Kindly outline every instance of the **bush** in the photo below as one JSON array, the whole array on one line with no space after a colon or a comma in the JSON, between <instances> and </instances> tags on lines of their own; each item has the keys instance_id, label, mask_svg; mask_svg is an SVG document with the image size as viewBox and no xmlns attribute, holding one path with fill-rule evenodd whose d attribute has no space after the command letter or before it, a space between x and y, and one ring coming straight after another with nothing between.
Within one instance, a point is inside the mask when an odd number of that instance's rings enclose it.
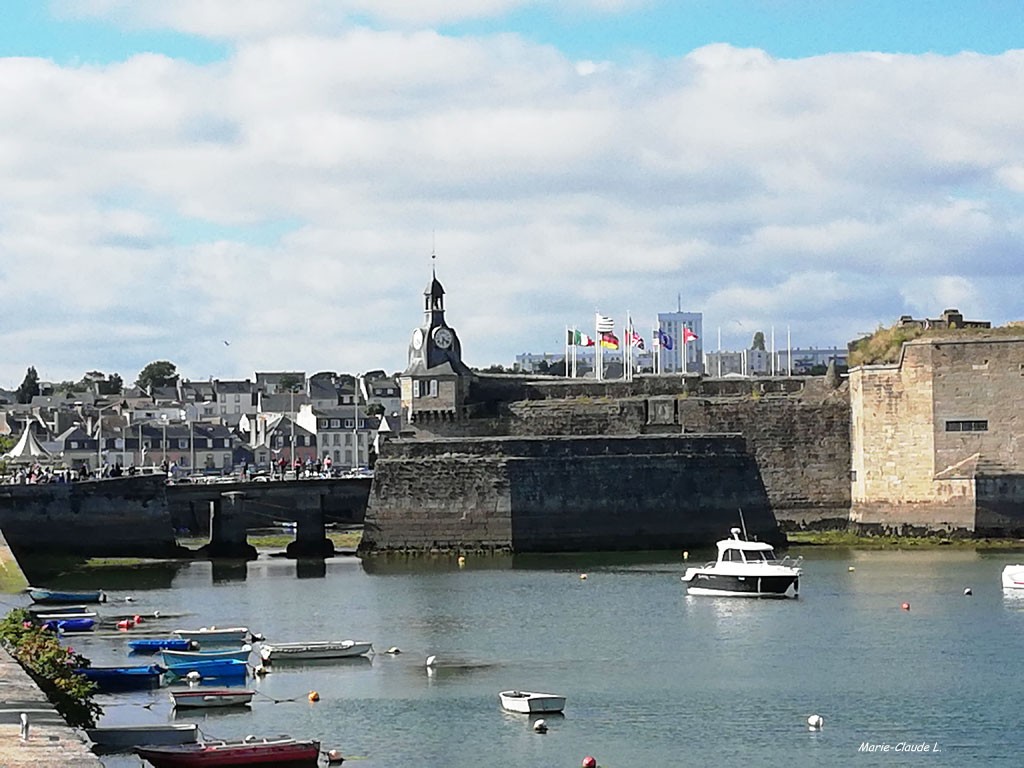
<instances>
[{"instance_id":1,"label":"bush","mask_svg":"<svg viewBox=\"0 0 1024 768\"><path fill-rule=\"evenodd\" d=\"M30 613L23 609L13 609L0 623L0 641L33 679L68 724L75 727L93 727L104 710L92 700L97 687L84 676L73 671L77 668L89 666L91 661L71 648L62 647L54 634L34 624Z\"/></svg>"}]
</instances>

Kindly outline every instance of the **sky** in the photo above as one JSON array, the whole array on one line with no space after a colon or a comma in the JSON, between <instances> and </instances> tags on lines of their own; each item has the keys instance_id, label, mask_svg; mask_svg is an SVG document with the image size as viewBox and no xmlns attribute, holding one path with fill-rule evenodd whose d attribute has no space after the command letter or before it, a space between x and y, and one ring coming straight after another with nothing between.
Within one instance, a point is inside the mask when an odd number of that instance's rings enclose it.
<instances>
[{"instance_id":1,"label":"sky","mask_svg":"<svg viewBox=\"0 0 1024 768\"><path fill-rule=\"evenodd\" d=\"M257 371L401 371L434 266L446 292L446 310L469 366L511 365L517 353L561 351L566 326L592 331L596 311L623 323L628 312L647 338L659 311L702 311L705 350L746 348L758 329L800 347L836 347L907 315L936 318L946 307L998 324L1024 319L1020 296L1024 241L1024 6L1014 0L428 0L5 0L0 15L0 305L3 317L0 387L14 388L32 365L44 381L76 380L95 369L133 382L147 362L169 359L186 379L247 378Z\"/></svg>"}]
</instances>

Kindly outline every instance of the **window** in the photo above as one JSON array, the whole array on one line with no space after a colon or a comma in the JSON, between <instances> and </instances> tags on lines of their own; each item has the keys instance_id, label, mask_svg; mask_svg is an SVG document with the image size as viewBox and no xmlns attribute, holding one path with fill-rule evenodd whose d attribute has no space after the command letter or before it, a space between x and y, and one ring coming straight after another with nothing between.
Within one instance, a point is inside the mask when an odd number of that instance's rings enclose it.
<instances>
[{"instance_id":1,"label":"window","mask_svg":"<svg viewBox=\"0 0 1024 768\"><path fill-rule=\"evenodd\" d=\"M344 427L347 429L351 429L353 426L353 420L351 419L345 419L344 423Z\"/></svg>"},{"instance_id":2,"label":"window","mask_svg":"<svg viewBox=\"0 0 1024 768\"><path fill-rule=\"evenodd\" d=\"M70 441L70 448L73 449L77 449L79 446L77 441Z\"/></svg>"},{"instance_id":3,"label":"window","mask_svg":"<svg viewBox=\"0 0 1024 768\"><path fill-rule=\"evenodd\" d=\"M746 561L749 563L754 563L763 562L764 559L762 551L755 550L751 551L744 551Z\"/></svg>"},{"instance_id":4,"label":"window","mask_svg":"<svg viewBox=\"0 0 1024 768\"><path fill-rule=\"evenodd\" d=\"M238 403L240 402L240 394L235 394L234 399L235 402Z\"/></svg>"},{"instance_id":5,"label":"window","mask_svg":"<svg viewBox=\"0 0 1024 768\"><path fill-rule=\"evenodd\" d=\"M947 432L975 432L988 431L988 420L962 420L960 421L946 421L945 428Z\"/></svg>"},{"instance_id":6,"label":"window","mask_svg":"<svg viewBox=\"0 0 1024 768\"><path fill-rule=\"evenodd\" d=\"M178 440L178 448L181 449L187 449L188 447L188 440L183 438L182 438Z\"/></svg>"},{"instance_id":7,"label":"window","mask_svg":"<svg viewBox=\"0 0 1024 768\"><path fill-rule=\"evenodd\" d=\"M340 428L341 424L341 423L340 419L331 419L330 422L330 427L336 429Z\"/></svg>"},{"instance_id":8,"label":"window","mask_svg":"<svg viewBox=\"0 0 1024 768\"><path fill-rule=\"evenodd\" d=\"M337 446L338 445L340 445L340 434L338 433L334 433L333 436L333 444Z\"/></svg>"},{"instance_id":9,"label":"window","mask_svg":"<svg viewBox=\"0 0 1024 768\"><path fill-rule=\"evenodd\" d=\"M413 386L413 397L421 397L420 387L420 383L417 379L412 382Z\"/></svg>"},{"instance_id":10,"label":"window","mask_svg":"<svg viewBox=\"0 0 1024 768\"><path fill-rule=\"evenodd\" d=\"M223 454L223 458L222 467L230 467L232 464L232 459L231 454L227 453Z\"/></svg>"},{"instance_id":11,"label":"window","mask_svg":"<svg viewBox=\"0 0 1024 768\"><path fill-rule=\"evenodd\" d=\"M438 395L438 380L431 380L429 383L429 390L430 396L435 397Z\"/></svg>"}]
</instances>

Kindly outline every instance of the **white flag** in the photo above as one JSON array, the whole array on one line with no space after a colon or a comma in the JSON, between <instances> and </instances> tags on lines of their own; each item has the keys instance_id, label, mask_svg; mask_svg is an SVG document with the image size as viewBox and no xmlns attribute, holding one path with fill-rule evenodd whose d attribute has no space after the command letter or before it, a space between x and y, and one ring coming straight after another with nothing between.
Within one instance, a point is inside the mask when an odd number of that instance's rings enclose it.
<instances>
[{"instance_id":1,"label":"white flag","mask_svg":"<svg viewBox=\"0 0 1024 768\"><path fill-rule=\"evenodd\" d=\"M596 316L596 329L598 333L611 333L614 329L614 322L612 318L602 315L599 312Z\"/></svg>"}]
</instances>

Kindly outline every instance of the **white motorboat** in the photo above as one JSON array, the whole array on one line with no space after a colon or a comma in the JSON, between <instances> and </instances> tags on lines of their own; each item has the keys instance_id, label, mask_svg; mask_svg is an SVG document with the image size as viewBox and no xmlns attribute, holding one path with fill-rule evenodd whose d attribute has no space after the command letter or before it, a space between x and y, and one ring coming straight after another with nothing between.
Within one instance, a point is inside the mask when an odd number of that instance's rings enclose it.
<instances>
[{"instance_id":1,"label":"white motorboat","mask_svg":"<svg viewBox=\"0 0 1024 768\"><path fill-rule=\"evenodd\" d=\"M233 688L204 688L200 687L180 690L171 690L170 695L175 708L207 708L249 705L256 692L252 690Z\"/></svg>"},{"instance_id":2,"label":"white motorboat","mask_svg":"<svg viewBox=\"0 0 1024 768\"><path fill-rule=\"evenodd\" d=\"M130 750L143 745L167 745L197 742L198 728L196 723L162 724L93 727L86 729L86 734L95 745L104 751Z\"/></svg>"},{"instance_id":3,"label":"white motorboat","mask_svg":"<svg viewBox=\"0 0 1024 768\"><path fill-rule=\"evenodd\" d=\"M234 643L243 644L250 636L249 629L245 627L220 627L213 626L199 628L194 630L176 629L171 633L175 636L197 642L200 648L205 648L204 644L219 643Z\"/></svg>"},{"instance_id":4,"label":"white motorboat","mask_svg":"<svg viewBox=\"0 0 1024 768\"><path fill-rule=\"evenodd\" d=\"M740 528L731 528L731 538L717 542L718 560L700 567L689 567L681 579L688 585L687 592L693 595L743 596L750 597L787 597L792 586L794 597L798 594L802 558L777 560L772 545L763 542L749 541L741 537Z\"/></svg>"},{"instance_id":5,"label":"white motorboat","mask_svg":"<svg viewBox=\"0 0 1024 768\"><path fill-rule=\"evenodd\" d=\"M343 641L321 641L278 643L260 643L260 655L263 661L267 663L278 661L332 659L355 657L365 655L372 651L372 643L365 641L341 640Z\"/></svg>"},{"instance_id":6,"label":"white motorboat","mask_svg":"<svg viewBox=\"0 0 1024 768\"><path fill-rule=\"evenodd\" d=\"M513 690L499 692L499 697L502 707L508 711L526 714L549 713L563 712L566 701L566 697L554 694Z\"/></svg>"},{"instance_id":7,"label":"white motorboat","mask_svg":"<svg viewBox=\"0 0 1024 768\"><path fill-rule=\"evenodd\" d=\"M1024 589L1024 565L1015 564L1005 566L1002 572L1001 580L1003 589Z\"/></svg>"}]
</instances>

